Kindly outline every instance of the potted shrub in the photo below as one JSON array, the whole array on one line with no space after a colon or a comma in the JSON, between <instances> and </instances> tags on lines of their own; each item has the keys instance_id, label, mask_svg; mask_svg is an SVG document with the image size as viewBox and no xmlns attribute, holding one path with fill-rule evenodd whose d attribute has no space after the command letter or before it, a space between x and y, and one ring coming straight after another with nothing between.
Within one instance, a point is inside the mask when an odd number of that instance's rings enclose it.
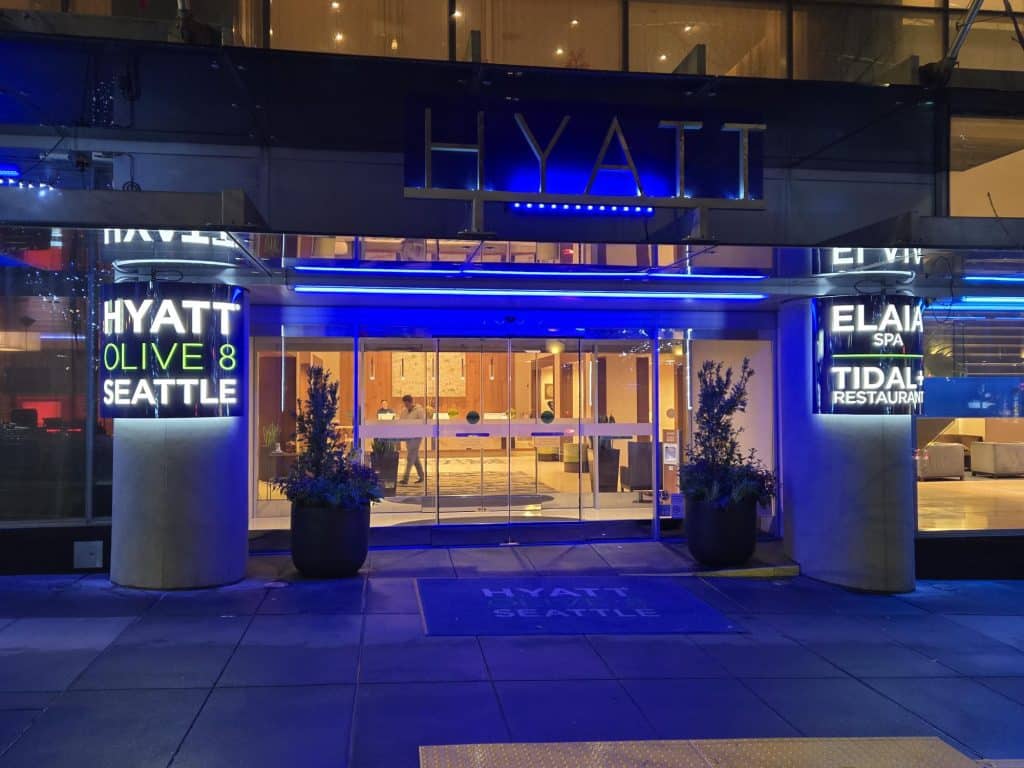
<instances>
[{"instance_id":1,"label":"potted shrub","mask_svg":"<svg viewBox=\"0 0 1024 768\"><path fill-rule=\"evenodd\" d=\"M368 550L370 504L382 498L375 470L359 463L353 454L347 451L334 421L338 405L338 385L322 367L310 366L307 373L307 400L304 404L299 400L296 421L299 452L287 475L274 483L292 503L291 518L292 559L296 567L303 575L311 577L353 576L364 563Z\"/></svg>"},{"instance_id":2,"label":"potted shrub","mask_svg":"<svg viewBox=\"0 0 1024 768\"><path fill-rule=\"evenodd\" d=\"M372 452L370 456L371 466L378 476L383 496L395 496L399 463L398 440L383 438L374 438L372 442Z\"/></svg>"},{"instance_id":3,"label":"potted shrub","mask_svg":"<svg viewBox=\"0 0 1024 768\"><path fill-rule=\"evenodd\" d=\"M680 478L682 491L686 499L685 528L689 550L701 564L711 567L730 567L745 563L754 553L757 536L757 505L768 503L775 494L776 480L774 473L764 466L754 450L742 453L738 438L742 431L733 424L734 414L745 411L748 403L747 385L754 372L745 358L738 376L734 379L732 368L725 368L722 362L705 361L698 372L699 405L695 415L694 431Z\"/></svg>"}]
</instances>

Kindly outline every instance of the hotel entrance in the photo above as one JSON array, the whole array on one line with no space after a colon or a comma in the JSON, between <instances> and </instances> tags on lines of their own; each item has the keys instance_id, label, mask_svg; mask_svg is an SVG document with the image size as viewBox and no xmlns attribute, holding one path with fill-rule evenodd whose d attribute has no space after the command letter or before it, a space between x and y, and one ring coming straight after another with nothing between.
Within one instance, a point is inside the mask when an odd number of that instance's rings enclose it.
<instances>
[{"instance_id":1,"label":"hotel entrance","mask_svg":"<svg viewBox=\"0 0 1024 768\"><path fill-rule=\"evenodd\" d=\"M434 525L634 519L651 520L655 501L655 353L648 339L595 340L575 338L456 339L376 338L305 338L255 339L255 484L253 528L287 528L289 506L272 481L283 474L297 450L294 432L296 401L304 397L305 375L310 365L324 365L339 382L339 425L344 436L379 473L386 497L373 507L373 525ZM687 413L683 389L683 343L662 344L667 379L661 395L662 429L677 449L667 454L673 462L686 433L686 421L675 416ZM663 468L662 476L674 481L674 464Z\"/></svg>"},{"instance_id":2,"label":"hotel entrance","mask_svg":"<svg viewBox=\"0 0 1024 768\"><path fill-rule=\"evenodd\" d=\"M646 342L593 342L577 339L437 339L410 344L408 340L365 340L362 345L360 442L365 457L379 469L387 496L373 509L376 524L455 524L636 518L649 519L652 513L651 352Z\"/></svg>"}]
</instances>

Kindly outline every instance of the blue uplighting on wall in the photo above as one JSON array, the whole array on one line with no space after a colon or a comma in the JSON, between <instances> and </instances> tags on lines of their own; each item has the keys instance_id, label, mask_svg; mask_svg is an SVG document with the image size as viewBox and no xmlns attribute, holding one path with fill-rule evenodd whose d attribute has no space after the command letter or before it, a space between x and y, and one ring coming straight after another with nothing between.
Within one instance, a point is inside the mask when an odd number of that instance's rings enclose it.
<instances>
[{"instance_id":1,"label":"blue uplighting on wall","mask_svg":"<svg viewBox=\"0 0 1024 768\"><path fill-rule=\"evenodd\" d=\"M759 301L767 298L766 294L726 292L658 292L636 291L562 290L524 289L447 288L392 286L353 286L298 284L293 289L298 293L310 293L374 295L455 296L546 298L571 298L693 300L742 301Z\"/></svg>"},{"instance_id":2,"label":"blue uplighting on wall","mask_svg":"<svg viewBox=\"0 0 1024 768\"><path fill-rule=\"evenodd\" d=\"M528 214L568 215L577 216L652 216L655 210L652 206L636 205L611 205L583 203L547 203L515 202L508 204L507 208L517 213Z\"/></svg>"},{"instance_id":3,"label":"blue uplighting on wall","mask_svg":"<svg viewBox=\"0 0 1024 768\"><path fill-rule=\"evenodd\" d=\"M18 178L21 174L19 169L17 166L10 164L0 164L0 178Z\"/></svg>"}]
</instances>

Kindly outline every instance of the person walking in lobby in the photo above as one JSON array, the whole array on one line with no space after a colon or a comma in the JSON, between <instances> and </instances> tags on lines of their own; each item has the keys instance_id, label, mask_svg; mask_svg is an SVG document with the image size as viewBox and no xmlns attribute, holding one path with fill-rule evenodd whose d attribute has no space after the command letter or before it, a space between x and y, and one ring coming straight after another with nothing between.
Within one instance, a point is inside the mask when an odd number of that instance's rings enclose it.
<instances>
[{"instance_id":1,"label":"person walking in lobby","mask_svg":"<svg viewBox=\"0 0 1024 768\"><path fill-rule=\"evenodd\" d=\"M422 437L411 437L405 440L406 448L406 464L402 484L409 484L409 478L412 467L416 469L418 476L417 483L423 483L425 479L423 467L419 457L419 453L422 441ZM414 422L421 424L425 423L426 414L422 406L414 402L411 395L405 394L402 399L404 409L399 415L399 420Z\"/></svg>"}]
</instances>

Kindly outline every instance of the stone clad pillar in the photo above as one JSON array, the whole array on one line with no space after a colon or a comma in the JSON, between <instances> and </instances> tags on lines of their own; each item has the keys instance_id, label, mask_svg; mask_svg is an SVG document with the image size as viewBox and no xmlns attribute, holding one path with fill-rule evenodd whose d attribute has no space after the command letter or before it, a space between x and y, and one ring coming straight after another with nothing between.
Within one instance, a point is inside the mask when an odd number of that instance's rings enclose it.
<instances>
[{"instance_id":1,"label":"stone clad pillar","mask_svg":"<svg viewBox=\"0 0 1024 768\"><path fill-rule=\"evenodd\" d=\"M245 577L248 546L247 477L248 473L247 420L238 416L195 419L116 419L114 428L111 581L124 586L158 589L178 589L214 586L238 581Z\"/></svg>"},{"instance_id":2,"label":"stone clad pillar","mask_svg":"<svg viewBox=\"0 0 1024 768\"><path fill-rule=\"evenodd\" d=\"M216 586L238 581L245 577L248 551L248 332L246 295L241 288L216 284L121 283L104 288L100 358L101 372L100 398L103 415L114 418L113 443L111 581L124 586L155 589L183 589Z\"/></svg>"},{"instance_id":3,"label":"stone clad pillar","mask_svg":"<svg viewBox=\"0 0 1024 768\"><path fill-rule=\"evenodd\" d=\"M856 589L886 592L905 592L915 588L914 545L916 530L916 497L912 416L907 415L815 414L812 407L812 327L810 299L785 304L779 309L778 342L780 497L786 553L801 566L801 572L813 578Z\"/></svg>"}]
</instances>

